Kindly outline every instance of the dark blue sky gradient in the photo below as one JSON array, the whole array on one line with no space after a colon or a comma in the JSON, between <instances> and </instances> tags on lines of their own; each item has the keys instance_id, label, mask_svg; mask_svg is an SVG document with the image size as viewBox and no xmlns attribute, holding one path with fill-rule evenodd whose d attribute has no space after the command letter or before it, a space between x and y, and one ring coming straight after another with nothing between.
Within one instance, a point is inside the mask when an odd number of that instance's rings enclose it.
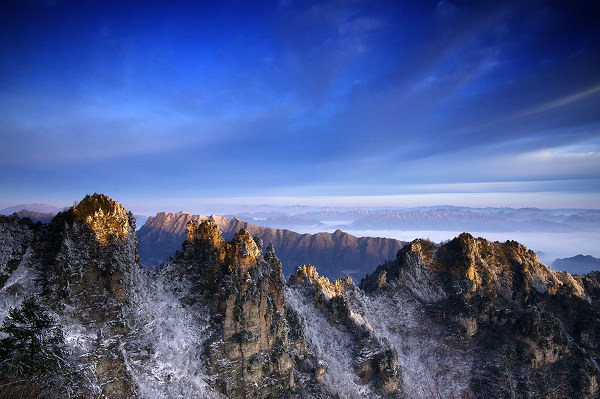
<instances>
[{"instance_id":1,"label":"dark blue sky gradient","mask_svg":"<svg viewBox=\"0 0 600 399\"><path fill-rule=\"evenodd\" d=\"M390 206L445 204L600 208L600 7L596 1L460 1L204 2L8 0L0 6L0 207L22 202L69 203L92 191L104 192L137 209L155 210L163 206L188 207L197 200L304 203L309 196L311 203Z\"/></svg>"}]
</instances>

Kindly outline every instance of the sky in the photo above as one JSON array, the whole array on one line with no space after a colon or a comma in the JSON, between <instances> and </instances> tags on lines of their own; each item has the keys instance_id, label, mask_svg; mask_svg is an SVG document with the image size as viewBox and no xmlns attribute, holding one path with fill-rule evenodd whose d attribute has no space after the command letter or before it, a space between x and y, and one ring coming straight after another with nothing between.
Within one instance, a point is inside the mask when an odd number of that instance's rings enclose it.
<instances>
[{"instance_id":1,"label":"sky","mask_svg":"<svg viewBox=\"0 0 600 399\"><path fill-rule=\"evenodd\" d=\"M393 207L431 205L501 206L555 208L600 208L600 4L596 1L294 1L234 2L3 0L0 6L0 208L32 201L66 206L92 192L105 193L141 213L193 208L199 204L254 204Z\"/></svg>"}]
</instances>

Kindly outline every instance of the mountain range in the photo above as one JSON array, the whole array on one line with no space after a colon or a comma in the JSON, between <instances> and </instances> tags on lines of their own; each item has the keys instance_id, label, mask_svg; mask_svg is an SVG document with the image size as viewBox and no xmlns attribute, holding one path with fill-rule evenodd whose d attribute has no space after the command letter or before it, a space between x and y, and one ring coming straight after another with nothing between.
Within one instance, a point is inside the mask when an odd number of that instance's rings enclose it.
<instances>
[{"instance_id":1,"label":"mountain range","mask_svg":"<svg viewBox=\"0 0 600 399\"><path fill-rule=\"evenodd\" d=\"M356 279L371 271L378 264L394 256L395 251L406 242L401 240L357 237L382 235L411 240L410 231L416 231L425 237L437 230L444 231L484 231L483 236L494 235L488 231L507 230L500 235L506 236L509 231L516 232L543 233L543 236L518 236L525 240L535 240L529 245L535 245L541 258L555 269L580 274L599 269L595 262L561 261L578 249L578 245L592 252L594 238L600 227L600 212L596 210L575 209L501 208L476 208L445 206L404 209L316 210L284 207L276 211L246 211L238 214L247 224L242 224L234 213L222 217L213 216L226 237L232 237L237 228L246 227L254 234L275 245L282 260L285 275L291 274L296 266L308 263L321 265L320 271L333 279L349 274ZM161 212L154 217L136 215L141 262L148 265L156 265L175 253L185 239L185 225L191 214L184 212L174 214ZM38 212L22 209L17 214L37 222L48 223L55 214ZM53 206L45 204L24 204L4 209L0 213L27 206L37 209L57 210ZM306 233L300 234L288 230L294 226ZM199 215L191 217L200 220L207 217ZM547 240L556 240L555 245L549 245ZM299 213L292 215L285 213L292 210ZM564 236L569 231L575 235ZM344 234L340 229L349 230ZM494 239L506 240L498 236ZM439 240L447 239L440 235Z\"/></svg>"},{"instance_id":2,"label":"mountain range","mask_svg":"<svg viewBox=\"0 0 600 399\"><path fill-rule=\"evenodd\" d=\"M226 239L230 239L242 228L259 238L266 244L272 244L282 262L284 274L288 277L297 266L305 264L319 264L323 273L330 277L337 278L347 275L359 278L387 259L393 258L398 250L404 246L404 242L393 239L373 237L356 237L338 230L333 233L301 234L285 229L266 228L242 221L237 218L230 219L219 216L192 215L186 212L170 213L161 212L154 217L150 217L137 233L140 251L140 263L148 265L155 265L165 260L179 249L186 238L186 224L191 221L199 222L210 218L217 224Z\"/></svg>"},{"instance_id":3,"label":"mountain range","mask_svg":"<svg viewBox=\"0 0 600 399\"><path fill-rule=\"evenodd\" d=\"M383 209L371 210L367 209L340 211L313 211L291 215L281 212L266 212L230 214L229 217L236 217L265 226L277 228L299 228L331 226L346 230L430 230L508 232L566 232L587 231L600 232L600 210L550 210L534 208L477 208L455 207L435 207L420 209Z\"/></svg>"},{"instance_id":4,"label":"mountain range","mask_svg":"<svg viewBox=\"0 0 600 399\"><path fill-rule=\"evenodd\" d=\"M15 216L0 216L0 316L3 320L0 341L0 397L74 398L78 397L131 398L399 398L598 398L600 394L600 272L577 276L555 271L540 263L535 253L515 241L493 242L464 233L440 245L423 239L413 240L359 281L346 277L332 281L320 274L318 265L300 265L286 282L275 248L242 227L227 239L219 228L219 217L190 219L185 224L185 240L179 250L162 266L149 268L139 264L135 218L117 202L101 194L94 194L55 216L46 226Z\"/></svg>"},{"instance_id":5,"label":"mountain range","mask_svg":"<svg viewBox=\"0 0 600 399\"><path fill-rule=\"evenodd\" d=\"M29 203L27 204L21 204L1 209L0 210L0 215L9 215L16 212L18 213L19 211L26 210L33 212L43 213L50 214L55 214L61 211L66 208L56 207L52 205L40 203Z\"/></svg>"}]
</instances>

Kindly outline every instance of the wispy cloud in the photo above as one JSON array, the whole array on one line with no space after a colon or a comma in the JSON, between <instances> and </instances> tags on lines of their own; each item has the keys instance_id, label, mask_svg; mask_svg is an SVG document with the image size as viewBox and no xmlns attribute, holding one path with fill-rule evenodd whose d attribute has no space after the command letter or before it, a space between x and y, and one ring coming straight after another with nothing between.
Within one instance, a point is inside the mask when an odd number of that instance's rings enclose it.
<instances>
[{"instance_id":1,"label":"wispy cloud","mask_svg":"<svg viewBox=\"0 0 600 399\"><path fill-rule=\"evenodd\" d=\"M598 192L598 158L600 87L600 29L588 3L547 3L510 1L463 3L444 0L431 2L357 1L298 2L281 0L278 5L202 2L179 8L149 4L141 9L131 4L57 2L48 13L17 4L0 11L0 158L6 173L0 177L0 187L23 190L25 180L39 185L41 190L81 190L95 185L110 191L121 187L117 176L128 175L129 193L143 190L148 197L166 189L194 198L199 190L217 197L237 196L329 195L336 190L347 195L417 195L412 188L431 195L449 185L467 192L509 191L513 181L552 181L538 190L585 189L567 182L584 180Z\"/></svg>"},{"instance_id":2,"label":"wispy cloud","mask_svg":"<svg viewBox=\"0 0 600 399\"><path fill-rule=\"evenodd\" d=\"M488 123L487 126L494 124L501 123L546 112L555 110L555 109L567 106L572 104L600 94L600 85L596 85L572 94L571 94L545 102L541 104L525 110L514 113Z\"/></svg>"}]
</instances>

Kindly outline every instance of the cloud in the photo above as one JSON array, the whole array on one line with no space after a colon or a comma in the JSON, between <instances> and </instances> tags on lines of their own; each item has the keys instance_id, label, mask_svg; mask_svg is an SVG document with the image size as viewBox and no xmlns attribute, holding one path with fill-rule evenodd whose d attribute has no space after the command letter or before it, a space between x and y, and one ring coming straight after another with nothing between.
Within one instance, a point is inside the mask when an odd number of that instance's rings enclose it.
<instances>
[{"instance_id":1,"label":"cloud","mask_svg":"<svg viewBox=\"0 0 600 399\"><path fill-rule=\"evenodd\" d=\"M551 111L564 107L600 94L600 85L596 85L572 94L571 94L555 99L525 110L519 111L515 113L490 122L486 125L482 125L481 127L488 126L499 123L503 123L517 119Z\"/></svg>"},{"instance_id":2,"label":"cloud","mask_svg":"<svg viewBox=\"0 0 600 399\"><path fill-rule=\"evenodd\" d=\"M456 185L549 180L557 190L585 178L596 188L598 164L597 149L600 97L600 43L596 21L582 4L501 2L454 3L446 2L280 2L279 6L204 5L182 9L84 4L74 8L60 1L55 12L31 17L24 10L2 28L0 72L4 78L0 92L1 161L6 170L28 169L32 173L16 172L26 180L38 173L37 182L56 185L67 178L66 167L75 165L82 181L105 163L111 178L127 171L132 181L174 190L205 190L217 196L288 192L292 194L341 192L351 195L374 191L383 195L420 185ZM509 186L488 186L485 190L509 190ZM111 184L99 177L93 182Z\"/></svg>"}]
</instances>

